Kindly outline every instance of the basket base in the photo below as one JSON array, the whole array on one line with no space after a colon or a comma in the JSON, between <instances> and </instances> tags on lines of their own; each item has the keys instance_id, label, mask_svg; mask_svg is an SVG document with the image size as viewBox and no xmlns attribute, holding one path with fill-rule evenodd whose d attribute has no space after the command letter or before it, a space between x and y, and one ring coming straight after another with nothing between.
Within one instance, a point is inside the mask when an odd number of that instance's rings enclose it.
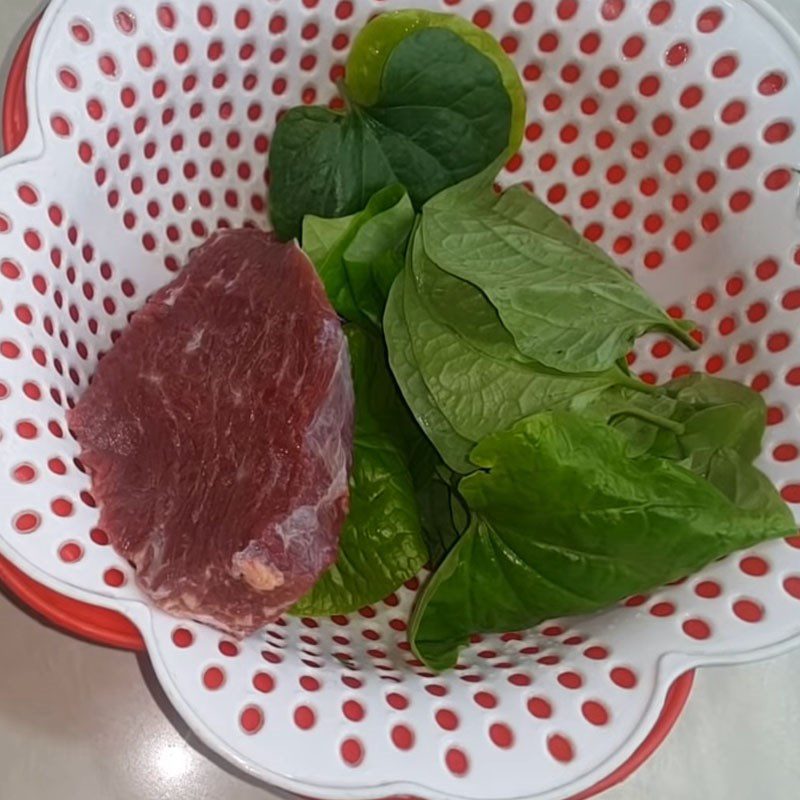
<instances>
[{"instance_id":1,"label":"basket base","mask_svg":"<svg viewBox=\"0 0 800 800\"><path fill-rule=\"evenodd\" d=\"M95 643L133 651L143 651L145 647L138 629L125 617L115 612L66 597L34 581L4 558L0 556L0 582L22 602L60 628Z\"/></svg>"}]
</instances>

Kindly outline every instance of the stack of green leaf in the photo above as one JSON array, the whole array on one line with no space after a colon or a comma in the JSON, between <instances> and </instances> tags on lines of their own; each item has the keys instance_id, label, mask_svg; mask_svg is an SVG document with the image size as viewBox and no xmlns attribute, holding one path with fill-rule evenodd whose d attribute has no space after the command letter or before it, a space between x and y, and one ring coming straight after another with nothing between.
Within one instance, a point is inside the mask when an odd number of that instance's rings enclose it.
<instances>
[{"instance_id":1,"label":"stack of green leaf","mask_svg":"<svg viewBox=\"0 0 800 800\"><path fill-rule=\"evenodd\" d=\"M588 613L693 572L718 557L794 530L794 519L769 481L752 465L761 450L766 414L760 396L741 385L698 374L655 388L631 376L624 358L638 337L657 330L694 349L690 326L667 315L611 260L521 186L496 194L492 183L503 161L519 146L525 110L524 95L514 68L492 37L455 17L412 11L380 16L360 33L348 62L347 112L302 107L289 112L278 126L271 151L271 213L276 230L284 237L302 235L302 245L317 267L334 307L346 321L356 395L356 428L350 516L344 528L339 561L294 610L307 615L346 613L382 598L429 563L434 572L417 599L408 633L416 654L435 670L451 667L471 634L524 629L551 617Z\"/></svg>"}]
</instances>

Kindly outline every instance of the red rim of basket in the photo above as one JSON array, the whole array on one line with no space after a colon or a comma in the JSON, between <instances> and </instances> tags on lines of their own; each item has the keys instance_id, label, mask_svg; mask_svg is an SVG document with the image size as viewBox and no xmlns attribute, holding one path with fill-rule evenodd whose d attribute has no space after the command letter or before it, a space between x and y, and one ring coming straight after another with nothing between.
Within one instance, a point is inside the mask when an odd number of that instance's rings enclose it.
<instances>
[{"instance_id":1,"label":"red rim of basket","mask_svg":"<svg viewBox=\"0 0 800 800\"><path fill-rule=\"evenodd\" d=\"M124 616L116 612L66 597L36 582L0 555L0 581L28 606L59 627L79 636L97 643L134 651L144 651L145 646L139 630ZM662 744L681 715L692 689L694 674L691 670L676 680L669 690L660 716L652 730L631 758L605 779L586 791L576 796L571 800L588 800L618 784L635 772ZM28 61L38 24L38 19L31 26L22 40L11 66L4 96L2 112L2 128L6 152L11 152L24 140L28 126L26 95L26 82Z\"/></svg>"}]
</instances>

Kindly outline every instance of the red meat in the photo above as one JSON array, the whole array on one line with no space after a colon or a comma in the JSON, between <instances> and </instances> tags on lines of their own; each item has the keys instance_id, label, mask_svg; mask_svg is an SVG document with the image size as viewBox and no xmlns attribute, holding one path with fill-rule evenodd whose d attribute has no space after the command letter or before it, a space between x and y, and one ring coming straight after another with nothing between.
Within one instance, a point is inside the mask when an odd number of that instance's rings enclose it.
<instances>
[{"instance_id":1,"label":"red meat","mask_svg":"<svg viewBox=\"0 0 800 800\"><path fill-rule=\"evenodd\" d=\"M136 567L138 584L157 606L173 615L196 619L242 637L274 619L306 593L337 557L340 529L347 512L353 424L353 395L346 342L337 317L310 262L294 244L281 244L267 234L249 229L218 234L195 253L177 280L154 294L97 368L93 381L68 419L79 441L101 511L100 523L118 552Z\"/></svg>"}]
</instances>

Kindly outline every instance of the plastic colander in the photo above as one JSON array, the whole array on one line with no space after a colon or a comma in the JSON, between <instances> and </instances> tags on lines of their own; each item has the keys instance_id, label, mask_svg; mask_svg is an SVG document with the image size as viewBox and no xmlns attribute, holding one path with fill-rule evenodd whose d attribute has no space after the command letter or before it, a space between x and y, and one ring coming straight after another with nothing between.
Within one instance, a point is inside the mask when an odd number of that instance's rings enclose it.
<instances>
[{"instance_id":1,"label":"plastic colander","mask_svg":"<svg viewBox=\"0 0 800 800\"><path fill-rule=\"evenodd\" d=\"M149 293L171 279L190 251L219 226L266 225L265 162L276 115L295 104L331 102L352 38L374 12L403 6L388 0L237 0L233 2L57 0L46 11L33 44L26 77L28 132L19 147L0 164L0 553L8 562L1 573L46 612L61 608L63 621L80 630L84 605L63 606L59 596L121 614L130 623L120 644L144 643L167 695L201 739L252 775L306 795L352 800L396 794L493 800L564 798L585 791L628 762L658 719L673 680L699 665L745 661L784 651L800 636L800 538L773 542L717 562L699 574L594 616L552 621L530 631L475 638L455 671L435 676L412 657L404 634L417 579L378 605L328 620L283 619L239 644L202 625L177 621L152 608L137 589L130 566L111 550L64 418L98 361ZM798 220L800 41L760 0L546 0L502 2L416 0L415 5L462 14L493 33L517 64L529 94L529 117L523 149L508 163L505 182L528 181L540 196L616 257L673 314L698 320L705 346L693 355L656 336L641 340L633 368L654 382L699 369L736 379L762 391L769 405L769 426L761 464L796 511L800 509L800 345L800 224ZM55 593L45 602L31 580ZM19 127L6 112L5 131Z\"/></svg>"}]
</instances>

